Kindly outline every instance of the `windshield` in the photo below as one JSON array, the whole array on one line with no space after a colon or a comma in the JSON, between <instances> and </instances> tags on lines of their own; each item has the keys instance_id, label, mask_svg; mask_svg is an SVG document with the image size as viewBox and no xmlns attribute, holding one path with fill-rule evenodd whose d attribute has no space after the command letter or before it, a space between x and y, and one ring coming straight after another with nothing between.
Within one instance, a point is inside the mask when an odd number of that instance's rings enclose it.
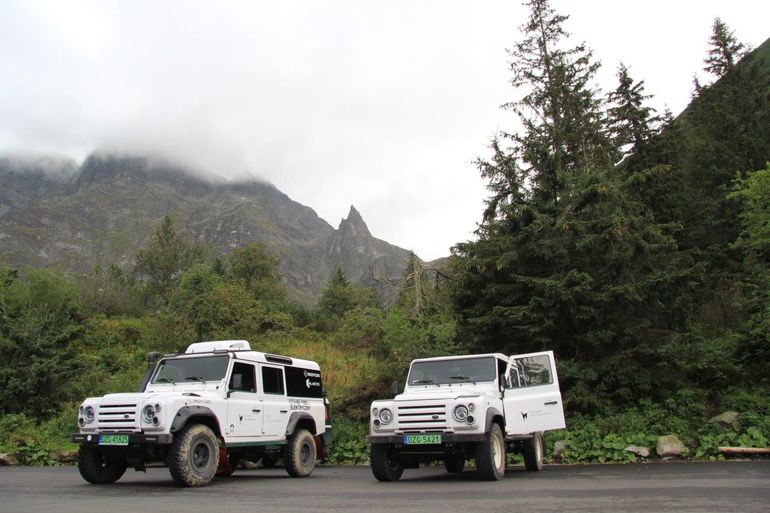
<instances>
[{"instance_id":1,"label":"windshield","mask_svg":"<svg viewBox=\"0 0 770 513\"><path fill-rule=\"evenodd\" d=\"M408 380L408 385L451 384L469 382L473 383L494 381L496 376L496 366L494 357L481 357L477 358L458 359L418 362L412 364Z\"/></svg>"},{"instance_id":2,"label":"windshield","mask_svg":"<svg viewBox=\"0 0 770 513\"><path fill-rule=\"evenodd\" d=\"M229 356L225 355L213 356L187 358L169 358L161 360L152 382L153 383L169 383L219 381L224 378L228 366Z\"/></svg>"}]
</instances>

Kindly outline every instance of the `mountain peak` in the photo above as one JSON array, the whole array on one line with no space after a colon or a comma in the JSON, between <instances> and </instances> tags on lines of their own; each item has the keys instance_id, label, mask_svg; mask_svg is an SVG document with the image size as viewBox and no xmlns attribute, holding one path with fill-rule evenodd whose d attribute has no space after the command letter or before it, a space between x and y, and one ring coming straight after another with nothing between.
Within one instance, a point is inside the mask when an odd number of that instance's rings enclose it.
<instances>
[{"instance_id":1,"label":"mountain peak","mask_svg":"<svg viewBox=\"0 0 770 513\"><path fill-rule=\"evenodd\" d=\"M363 218L356 208L352 204L347 217L340 222L338 230L344 234L354 236L362 235L367 237L371 237L371 234Z\"/></svg>"}]
</instances>

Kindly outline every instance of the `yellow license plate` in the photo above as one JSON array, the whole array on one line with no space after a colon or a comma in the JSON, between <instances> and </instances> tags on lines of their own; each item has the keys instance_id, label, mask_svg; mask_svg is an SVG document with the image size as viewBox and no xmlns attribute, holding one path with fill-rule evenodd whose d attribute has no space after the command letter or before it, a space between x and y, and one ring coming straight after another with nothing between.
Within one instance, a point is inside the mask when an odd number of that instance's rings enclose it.
<instances>
[{"instance_id":1,"label":"yellow license plate","mask_svg":"<svg viewBox=\"0 0 770 513\"><path fill-rule=\"evenodd\" d=\"M442 444L442 435L404 435L403 442L406 445L417 445L438 444Z\"/></svg>"},{"instance_id":2,"label":"yellow license plate","mask_svg":"<svg viewBox=\"0 0 770 513\"><path fill-rule=\"evenodd\" d=\"M129 438L128 435L99 435L99 445L108 445L127 446L129 442Z\"/></svg>"}]
</instances>

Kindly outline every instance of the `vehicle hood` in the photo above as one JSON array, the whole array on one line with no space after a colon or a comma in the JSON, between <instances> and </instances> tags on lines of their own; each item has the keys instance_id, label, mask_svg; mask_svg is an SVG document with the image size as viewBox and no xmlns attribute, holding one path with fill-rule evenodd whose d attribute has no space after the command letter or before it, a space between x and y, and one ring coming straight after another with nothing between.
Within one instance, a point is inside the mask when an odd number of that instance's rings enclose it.
<instances>
[{"instance_id":1,"label":"vehicle hood","mask_svg":"<svg viewBox=\"0 0 770 513\"><path fill-rule=\"evenodd\" d=\"M486 395L484 391L472 388L461 388L447 389L449 388L443 390L411 392L410 393L397 395L394 399L395 402L424 401L427 400L455 400L461 397L477 397L481 395Z\"/></svg>"},{"instance_id":2,"label":"vehicle hood","mask_svg":"<svg viewBox=\"0 0 770 513\"><path fill-rule=\"evenodd\" d=\"M170 390L168 391L157 391L133 393L117 393L107 394L101 397L93 398L96 401L103 403L113 403L117 402L138 403L155 400L163 401L165 399L185 397L183 398L213 398L217 396L214 393L201 390L175 391Z\"/></svg>"}]
</instances>

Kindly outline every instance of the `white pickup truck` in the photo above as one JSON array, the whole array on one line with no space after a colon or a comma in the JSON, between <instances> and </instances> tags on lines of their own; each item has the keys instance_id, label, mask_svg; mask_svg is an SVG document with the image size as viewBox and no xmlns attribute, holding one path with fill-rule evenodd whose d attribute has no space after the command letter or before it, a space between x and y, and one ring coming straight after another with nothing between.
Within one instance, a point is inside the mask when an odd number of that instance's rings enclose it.
<instances>
[{"instance_id":1,"label":"white pickup truck","mask_svg":"<svg viewBox=\"0 0 770 513\"><path fill-rule=\"evenodd\" d=\"M503 477L506 466L506 451L522 452L527 470L535 471L542 469L544 446L542 432L565 428L565 419L553 351L508 356L498 353L420 359L412 361L404 391L391 400L378 400L371 403L369 435L367 439L371 445L371 470L379 481L394 481L400 478L405 468L418 468L420 464L443 460L447 472L462 472L467 460L474 459L479 477L485 480L498 480Z\"/></svg>"}]
</instances>

